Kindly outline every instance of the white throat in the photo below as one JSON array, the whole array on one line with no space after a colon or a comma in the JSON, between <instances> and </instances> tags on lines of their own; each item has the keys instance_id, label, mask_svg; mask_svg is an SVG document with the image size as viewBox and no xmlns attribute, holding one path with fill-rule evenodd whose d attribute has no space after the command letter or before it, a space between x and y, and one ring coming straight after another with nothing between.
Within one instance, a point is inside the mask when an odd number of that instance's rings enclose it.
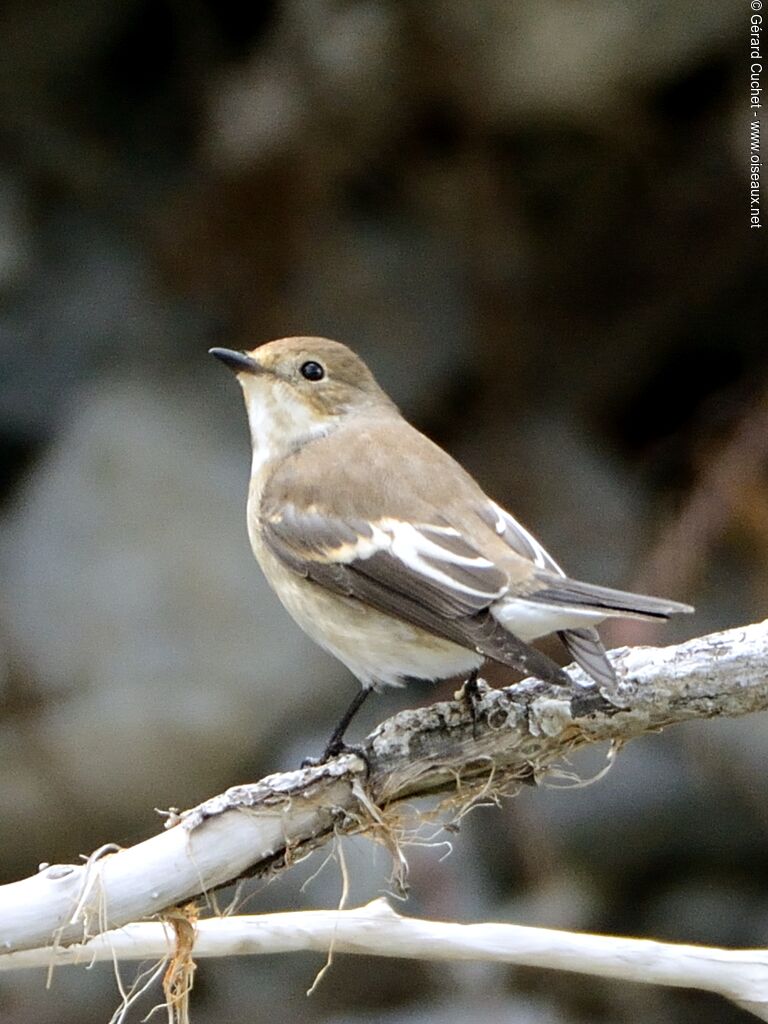
<instances>
[{"instance_id":1,"label":"white throat","mask_svg":"<svg viewBox=\"0 0 768 1024\"><path fill-rule=\"evenodd\" d=\"M262 380L257 377L242 382L253 448L252 465L252 477L258 478L268 463L287 456L306 440L323 435L330 430L338 418L321 417L304 402L296 398L288 385Z\"/></svg>"}]
</instances>

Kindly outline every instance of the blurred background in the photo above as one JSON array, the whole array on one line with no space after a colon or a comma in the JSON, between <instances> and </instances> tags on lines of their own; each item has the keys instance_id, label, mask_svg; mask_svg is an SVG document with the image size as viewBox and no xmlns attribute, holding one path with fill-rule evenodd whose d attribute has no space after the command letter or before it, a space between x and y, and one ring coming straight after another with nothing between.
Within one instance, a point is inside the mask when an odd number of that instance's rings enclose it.
<instances>
[{"instance_id":1,"label":"blurred background","mask_svg":"<svg viewBox=\"0 0 768 1024\"><path fill-rule=\"evenodd\" d=\"M161 827L153 807L185 806L318 752L358 684L300 634L268 590L250 554L243 517L250 450L239 388L205 352L209 346L247 347L296 332L337 337L360 352L408 416L465 463L493 496L528 524L574 576L690 601L698 612L661 629L624 623L609 630L608 643L667 643L764 617L768 587L768 364L764 240L747 226L747 6L740 3L639 0L274 0L155 0L7 0L0 12L0 815L3 882L34 872L41 861L73 861L107 840L130 845ZM475 811L446 848L412 849L410 913L469 921L491 919L727 945L767 945L768 719L699 723L632 743L601 782L583 789L530 788L503 807ZM529 970L339 958L313 998L304 994L323 958L307 955L202 963L193 998L194 1021L483 1022L739 1022L753 1019L714 997ZM40 973L1 978L1 1024L105 1022L120 1001L110 968L57 971L49 992ZM302 893L298 885L322 864L323 853L269 886L252 884L249 911L335 906L342 882L332 860ZM355 902L386 892L391 865L368 841L346 844ZM359 736L395 709L451 695L452 683L373 699L349 735ZM572 766L585 779L602 769L605 751L587 751ZM134 1011L137 1022L161 996L156 990Z\"/></svg>"}]
</instances>

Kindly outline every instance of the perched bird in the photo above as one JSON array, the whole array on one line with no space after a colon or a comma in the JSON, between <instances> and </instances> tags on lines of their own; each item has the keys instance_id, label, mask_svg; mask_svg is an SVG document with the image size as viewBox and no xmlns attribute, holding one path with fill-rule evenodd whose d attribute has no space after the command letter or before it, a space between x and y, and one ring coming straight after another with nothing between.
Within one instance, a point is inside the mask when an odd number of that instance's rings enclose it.
<instances>
[{"instance_id":1,"label":"perched bird","mask_svg":"<svg viewBox=\"0 0 768 1024\"><path fill-rule=\"evenodd\" d=\"M573 658L600 685L611 691L617 680L594 625L609 617L660 619L693 609L673 601L629 593L570 579L540 544L521 524L485 494L475 480L448 454L409 424L378 384L362 360L342 344L324 338L298 337L275 340L245 353L217 347L209 351L235 372L244 394L253 447L247 518L251 546L264 574L291 615L311 637L348 667L363 685L331 737L324 758L344 750L343 732L370 690L415 679L438 680L468 672L473 683L485 658L559 685L573 685L568 674L528 642L556 631Z\"/></svg>"}]
</instances>

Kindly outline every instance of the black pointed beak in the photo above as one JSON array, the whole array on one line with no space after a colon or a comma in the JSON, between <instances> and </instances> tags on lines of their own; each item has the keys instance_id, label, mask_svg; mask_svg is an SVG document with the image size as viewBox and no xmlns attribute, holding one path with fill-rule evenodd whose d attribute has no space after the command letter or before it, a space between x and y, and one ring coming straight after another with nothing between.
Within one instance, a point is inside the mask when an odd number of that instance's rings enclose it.
<instances>
[{"instance_id":1,"label":"black pointed beak","mask_svg":"<svg viewBox=\"0 0 768 1024\"><path fill-rule=\"evenodd\" d=\"M255 374L261 371L259 364L245 353L224 348L210 348L209 353L221 361L231 370L236 374L243 373L248 373Z\"/></svg>"}]
</instances>

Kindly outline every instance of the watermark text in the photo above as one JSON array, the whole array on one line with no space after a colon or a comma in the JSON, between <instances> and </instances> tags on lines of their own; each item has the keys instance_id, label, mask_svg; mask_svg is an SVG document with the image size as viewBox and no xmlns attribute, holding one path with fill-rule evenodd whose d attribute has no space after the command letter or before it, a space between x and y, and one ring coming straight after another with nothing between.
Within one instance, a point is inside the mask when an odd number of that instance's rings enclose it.
<instances>
[{"instance_id":1,"label":"watermark text","mask_svg":"<svg viewBox=\"0 0 768 1024\"><path fill-rule=\"evenodd\" d=\"M762 0L749 0L751 9L749 39L750 100L749 153L749 223L751 229L761 229L761 172L762 168L761 155L761 97L762 91L761 78L763 69L762 40L763 16L760 12L763 6Z\"/></svg>"}]
</instances>

